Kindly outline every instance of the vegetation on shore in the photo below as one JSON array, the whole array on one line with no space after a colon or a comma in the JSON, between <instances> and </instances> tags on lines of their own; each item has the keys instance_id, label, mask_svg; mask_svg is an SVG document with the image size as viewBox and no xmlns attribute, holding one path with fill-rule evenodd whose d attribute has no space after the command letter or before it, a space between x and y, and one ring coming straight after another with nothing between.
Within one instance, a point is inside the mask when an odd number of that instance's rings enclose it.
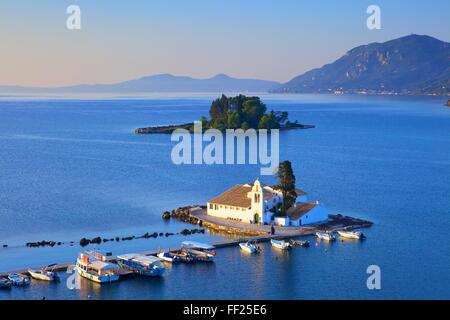
<instances>
[{"instance_id":1,"label":"vegetation on shore","mask_svg":"<svg viewBox=\"0 0 450 320\"><path fill-rule=\"evenodd\" d=\"M279 129L283 127L288 127L299 123L296 122L292 123L288 120L288 112L277 112L273 111L267 112L267 106L256 96L248 97L244 95L240 95L233 97L229 97L222 95L221 97L213 101L209 110L210 120L205 117L200 118L204 128L213 128L222 131L226 129L241 129L245 130L250 129Z\"/></svg>"},{"instance_id":2,"label":"vegetation on shore","mask_svg":"<svg viewBox=\"0 0 450 320\"><path fill-rule=\"evenodd\" d=\"M212 102L209 112L210 119L203 117L200 119L203 130L212 129L223 131L227 129L241 129L245 130L252 129L288 129L299 128L304 129L315 127L312 125L307 125L299 124L298 121L291 122L288 118L288 112L284 111L273 111L267 112L267 106L256 96L248 97L244 95L240 95L233 97L222 96ZM177 129L185 129L193 132L194 128L194 123L186 123L184 124L153 127L141 128L136 129L135 133L139 134L158 133L171 133Z\"/></svg>"}]
</instances>

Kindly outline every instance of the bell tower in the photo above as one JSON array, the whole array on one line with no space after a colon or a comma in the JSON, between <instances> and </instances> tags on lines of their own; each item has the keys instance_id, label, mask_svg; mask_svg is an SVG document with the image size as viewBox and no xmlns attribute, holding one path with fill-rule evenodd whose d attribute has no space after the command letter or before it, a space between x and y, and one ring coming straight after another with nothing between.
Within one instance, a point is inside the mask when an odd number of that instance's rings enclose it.
<instances>
[{"instance_id":1,"label":"bell tower","mask_svg":"<svg viewBox=\"0 0 450 320\"><path fill-rule=\"evenodd\" d=\"M251 211L253 214L253 223L256 223L260 224L264 223L263 219L264 213L264 195L263 190L260 183L258 179L257 178L253 185L252 190L248 193L248 197L252 198L251 199Z\"/></svg>"}]
</instances>

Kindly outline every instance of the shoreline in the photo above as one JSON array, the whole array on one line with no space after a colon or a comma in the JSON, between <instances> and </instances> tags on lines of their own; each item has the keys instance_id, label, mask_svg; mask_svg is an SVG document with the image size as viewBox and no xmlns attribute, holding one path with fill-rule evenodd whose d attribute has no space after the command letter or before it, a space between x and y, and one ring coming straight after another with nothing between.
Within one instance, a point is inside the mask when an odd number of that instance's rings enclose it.
<instances>
[{"instance_id":1,"label":"shoreline","mask_svg":"<svg viewBox=\"0 0 450 320\"><path fill-rule=\"evenodd\" d=\"M136 134L170 134L174 131L178 129L184 129L189 131L193 128L194 124L193 122L191 123L177 124L171 125L157 126L143 127L135 129L134 132ZM308 129L315 128L315 125L301 124L297 124L287 127L282 127L278 130L282 131L298 129Z\"/></svg>"}]
</instances>

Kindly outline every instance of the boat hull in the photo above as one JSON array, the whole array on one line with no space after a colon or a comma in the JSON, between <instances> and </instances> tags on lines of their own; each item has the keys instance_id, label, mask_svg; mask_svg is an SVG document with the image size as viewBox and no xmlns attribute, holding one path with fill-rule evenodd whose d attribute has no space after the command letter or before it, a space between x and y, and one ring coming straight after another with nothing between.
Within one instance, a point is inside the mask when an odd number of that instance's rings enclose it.
<instances>
[{"instance_id":1,"label":"boat hull","mask_svg":"<svg viewBox=\"0 0 450 320\"><path fill-rule=\"evenodd\" d=\"M24 286L29 284L29 278L24 276L23 277L19 276L8 276L8 279L11 281L12 285L17 286Z\"/></svg>"},{"instance_id":2,"label":"boat hull","mask_svg":"<svg viewBox=\"0 0 450 320\"><path fill-rule=\"evenodd\" d=\"M46 281L52 281L56 280L56 277L52 274L45 274L37 272L30 270L28 271L32 278L34 279Z\"/></svg>"},{"instance_id":3,"label":"boat hull","mask_svg":"<svg viewBox=\"0 0 450 320\"><path fill-rule=\"evenodd\" d=\"M180 261L180 258L178 256L174 255L170 256L166 254L163 252L164 253L159 253L158 252L157 257L163 260L164 262L175 263Z\"/></svg>"},{"instance_id":4,"label":"boat hull","mask_svg":"<svg viewBox=\"0 0 450 320\"><path fill-rule=\"evenodd\" d=\"M10 289L12 286L12 282L10 280L4 279L0 279L0 289Z\"/></svg>"},{"instance_id":5,"label":"boat hull","mask_svg":"<svg viewBox=\"0 0 450 320\"><path fill-rule=\"evenodd\" d=\"M239 245L241 250L248 253L256 253L257 250L256 249L254 246L248 245L244 243L240 243Z\"/></svg>"},{"instance_id":6,"label":"boat hull","mask_svg":"<svg viewBox=\"0 0 450 320\"><path fill-rule=\"evenodd\" d=\"M335 239L336 238L332 235L323 233L316 233L317 238L323 240L330 241L334 241Z\"/></svg>"},{"instance_id":7,"label":"boat hull","mask_svg":"<svg viewBox=\"0 0 450 320\"><path fill-rule=\"evenodd\" d=\"M284 250L289 250L291 247L292 246L288 243L283 241L279 241L271 240L271 243L272 247L277 249Z\"/></svg>"},{"instance_id":8,"label":"boat hull","mask_svg":"<svg viewBox=\"0 0 450 320\"><path fill-rule=\"evenodd\" d=\"M340 235L338 236L349 239L353 239L358 240L362 239L362 234L358 232L352 232L338 231L336 232Z\"/></svg>"}]
</instances>

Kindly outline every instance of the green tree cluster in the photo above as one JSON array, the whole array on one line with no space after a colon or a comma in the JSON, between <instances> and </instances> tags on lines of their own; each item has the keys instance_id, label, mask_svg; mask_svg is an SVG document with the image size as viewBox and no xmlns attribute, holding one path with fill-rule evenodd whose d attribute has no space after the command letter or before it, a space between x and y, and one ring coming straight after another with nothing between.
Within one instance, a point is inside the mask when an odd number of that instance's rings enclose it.
<instances>
[{"instance_id":1,"label":"green tree cluster","mask_svg":"<svg viewBox=\"0 0 450 320\"><path fill-rule=\"evenodd\" d=\"M241 128L245 130L250 128L257 129L279 129L281 125L285 124L288 116L287 112L276 112L272 111L268 113L266 105L257 96L249 97L244 95L240 95L233 97L229 97L222 95L221 97L213 101L209 110L210 120L202 118L202 122L206 128L215 128L222 131L226 129L236 129Z\"/></svg>"}]
</instances>

